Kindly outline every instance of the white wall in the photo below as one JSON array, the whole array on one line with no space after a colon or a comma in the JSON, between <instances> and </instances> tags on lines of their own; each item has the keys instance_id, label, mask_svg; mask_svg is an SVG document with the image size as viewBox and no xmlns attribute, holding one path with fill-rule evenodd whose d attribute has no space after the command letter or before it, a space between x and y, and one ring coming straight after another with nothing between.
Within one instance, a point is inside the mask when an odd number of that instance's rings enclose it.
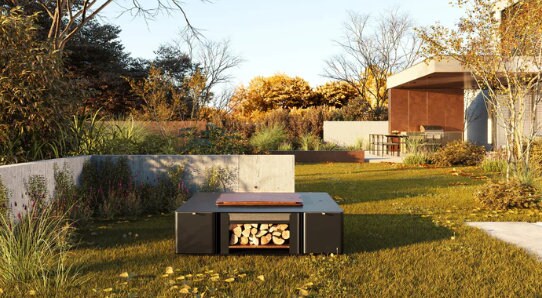
<instances>
[{"instance_id":1,"label":"white wall","mask_svg":"<svg viewBox=\"0 0 542 298\"><path fill-rule=\"evenodd\" d=\"M363 140L363 144L368 144L370 134L389 134L389 128L388 121L324 121L324 141L327 142L343 146L353 146L357 144L359 140Z\"/></svg>"},{"instance_id":2,"label":"white wall","mask_svg":"<svg viewBox=\"0 0 542 298\"><path fill-rule=\"evenodd\" d=\"M264 155L260 156L247 155L126 155L135 181L151 183L155 182L160 173L164 173L168 167L177 164L186 164L186 185L194 191L205 179L206 170L213 166L217 166L228 169L234 176L232 183L228 186L228 190L234 192L295 192L295 160L293 155ZM8 189L10 193L10 204L15 214L21 211L28 200L25 191L24 183L28 180L30 176L39 175L45 177L48 190L51 196L54 188L54 170L55 164L60 170L65 166L71 170L75 184L80 184L79 179L81 175L84 163L103 160L107 158L115 159L122 156L82 156L76 157L48 160L10 165L0 166L0 177L3 183Z\"/></svg>"}]
</instances>

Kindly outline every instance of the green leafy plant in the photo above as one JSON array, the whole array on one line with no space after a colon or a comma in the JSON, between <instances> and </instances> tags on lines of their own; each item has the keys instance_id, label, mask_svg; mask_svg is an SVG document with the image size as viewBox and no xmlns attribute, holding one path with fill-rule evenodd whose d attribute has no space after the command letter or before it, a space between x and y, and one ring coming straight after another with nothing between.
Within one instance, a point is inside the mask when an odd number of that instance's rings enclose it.
<instances>
[{"instance_id":1,"label":"green leafy plant","mask_svg":"<svg viewBox=\"0 0 542 298\"><path fill-rule=\"evenodd\" d=\"M72 171L66 165L60 170L55 163L54 170L54 178L55 184L53 194L52 202L51 202L58 212L64 213L75 223L83 225L89 221L93 214L93 211L88 200L85 199L85 195L81 194L74 182Z\"/></svg>"},{"instance_id":2,"label":"green leafy plant","mask_svg":"<svg viewBox=\"0 0 542 298\"><path fill-rule=\"evenodd\" d=\"M250 144L254 147L257 152L266 152L278 149L279 145L287 140L287 136L285 131L283 127L276 125L277 126L264 127L259 130L254 134L250 140Z\"/></svg>"},{"instance_id":3,"label":"green leafy plant","mask_svg":"<svg viewBox=\"0 0 542 298\"><path fill-rule=\"evenodd\" d=\"M227 191L231 184L235 178L235 174L231 170L216 166L214 166L207 169L205 173L205 180L199 188L201 192L210 192Z\"/></svg>"},{"instance_id":4,"label":"green leafy plant","mask_svg":"<svg viewBox=\"0 0 542 298\"><path fill-rule=\"evenodd\" d=\"M513 180L505 181L491 182L483 186L480 190L475 193L475 197L480 204L487 208L495 210L504 210L514 208L538 208L541 197L533 186L528 184L523 183L516 179L511 179Z\"/></svg>"},{"instance_id":5,"label":"green leafy plant","mask_svg":"<svg viewBox=\"0 0 542 298\"><path fill-rule=\"evenodd\" d=\"M455 166L460 165L469 166L473 166L477 165L482 162L485 156L485 148L481 146L477 146L470 143L458 140L449 143L445 146L437 150L432 156L432 160L435 165L440 166Z\"/></svg>"},{"instance_id":6,"label":"green leafy plant","mask_svg":"<svg viewBox=\"0 0 542 298\"><path fill-rule=\"evenodd\" d=\"M9 204L9 195L10 197L9 191L5 185L4 185L2 180L0 176L0 215L6 215L8 210Z\"/></svg>"},{"instance_id":7,"label":"green leafy plant","mask_svg":"<svg viewBox=\"0 0 542 298\"><path fill-rule=\"evenodd\" d=\"M46 177L39 175L33 175L28 178L28 181L24 181L24 185L26 192L26 194L30 201L33 201L36 205L40 206L45 204L47 200L48 196L46 182Z\"/></svg>"}]
</instances>

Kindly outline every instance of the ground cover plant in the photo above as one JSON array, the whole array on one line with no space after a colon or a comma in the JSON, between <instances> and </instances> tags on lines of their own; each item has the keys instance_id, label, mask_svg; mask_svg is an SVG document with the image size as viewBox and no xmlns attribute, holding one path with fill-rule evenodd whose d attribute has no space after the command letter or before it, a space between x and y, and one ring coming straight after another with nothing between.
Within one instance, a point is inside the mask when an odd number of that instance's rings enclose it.
<instances>
[{"instance_id":1,"label":"ground cover plant","mask_svg":"<svg viewBox=\"0 0 542 298\"><path fill-rule=\"evenodd\" d=\"M263 256L259 255L237 256L183 256L174 254L174 219L172 214L151 215L136 219L97 220L79 233L80 245L72 251L74 264L83 267L79 273L87 282L79 288L66 290L60 295L94 297L244 297L248 296L275 297L308 296L316 297L421 296L485 297L492 296L535 297L542 291L542 268L536 259L520 249L492 238L479 230L465 226L464 221L542 221L542 213L536 209L497 211L486 210L474 199L474 193L491 177L478 168L424 168L385 164L315 164L296 166L296 191L327 191L345 209L345 254L337 256Z\"/></svg>"}]
</instances>

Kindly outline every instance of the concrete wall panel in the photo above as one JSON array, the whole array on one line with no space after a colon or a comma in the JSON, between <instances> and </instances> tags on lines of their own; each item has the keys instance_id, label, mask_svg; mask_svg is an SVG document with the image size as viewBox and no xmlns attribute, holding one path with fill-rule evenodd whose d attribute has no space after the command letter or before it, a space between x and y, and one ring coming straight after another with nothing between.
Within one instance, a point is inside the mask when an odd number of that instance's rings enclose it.
<instances>
[{"instance_id":1,"label":"concrete wall panel","mask_svg":"<svg viewBox=\"0 0 542 298\"><path fill-rule=\"evenodd\" d=\"M369 134L388 134L388 121L324 121L323 129L324 131L324 141L342 146L355 146L360 139L365 144L369 144Z\"/></svg>"},{"instance_id":2,"label":"concrete wall panel","mask_svg":"<svg viewBox=\"0 0 542 298\"><path fill-rule=\"evenodd\" d=\"M295 192L295 161L293 155L268 155L264 156L252 155L243 155L239 157L239 192Z\"/></svg>"},{"instance_id":3,"label":"concrete wall panel","mask_svg":"<svg viewBox=\"0 0 542 298\"><path fill-rule=\"evenodd\" d=\"M257 156L219 155L136 155L127 157L135 181L151 183L155 182L158 176L166 172L168 167L177 164L186 164L186 184L193 191L197 191L197 187L205 181L207 170L214 166L226 169L231 173L232 180L226 191L239 192L295 192L295 161L293 156L275 156L271 155ZM55 165L60 169L66 167L71 170L75 184L79 185L83 166L86 161L98 161L110 158L115 159L121 156L81 156L76 157L48 160L10 165L0 166L0 177L10 193L10 205L15 213L21 212L28 200L25 191L25 183L30 176L37 175L45 177L49 194L52 195L54 188L54 169Z\"/></svg>"}]
</instances>

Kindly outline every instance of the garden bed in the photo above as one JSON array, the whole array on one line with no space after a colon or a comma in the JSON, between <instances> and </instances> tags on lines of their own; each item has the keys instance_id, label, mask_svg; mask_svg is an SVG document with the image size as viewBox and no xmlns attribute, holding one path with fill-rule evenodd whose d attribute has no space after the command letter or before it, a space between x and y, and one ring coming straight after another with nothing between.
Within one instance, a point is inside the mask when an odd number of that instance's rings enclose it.
<instances>
[{"instance_id":1,"label":"garden bed","mask_svg":"<svg viewBox=\"0 0 542 298\"><path fill-rule=\"evenodd\" d=\"M270 154L277 155L295 155L295 162L308 163L334 162L357 163L361 163L365 162L365 151L361 150L346 151L299 151L271 151Z\"/></svg>"}]
</instances>

